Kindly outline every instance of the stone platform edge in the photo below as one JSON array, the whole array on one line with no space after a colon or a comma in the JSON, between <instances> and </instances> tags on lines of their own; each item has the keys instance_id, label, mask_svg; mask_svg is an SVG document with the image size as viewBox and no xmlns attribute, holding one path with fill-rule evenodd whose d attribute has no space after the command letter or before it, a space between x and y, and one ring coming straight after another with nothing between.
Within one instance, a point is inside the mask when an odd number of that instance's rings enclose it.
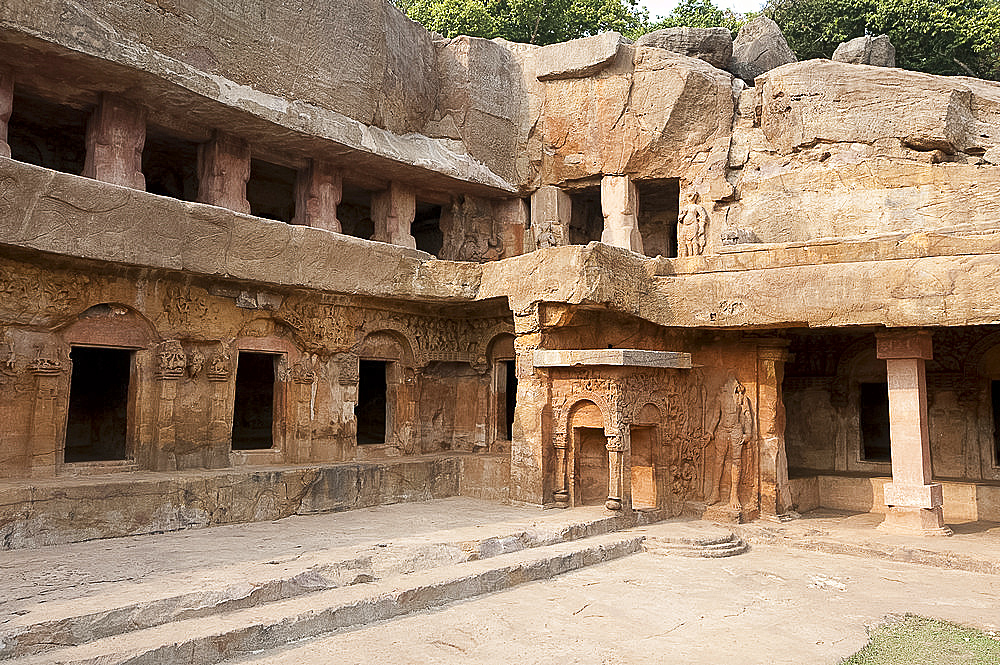
<instances>
[{"instance_id":1,"label":"stone platform edge","mask_svg":"<svg viewBox=\"0 0 1000 665\"><path fill-rule=\"evenodd\" d=\"M342 511L387 504L422 501L464 495L485 499L477 480L502 476L510 461L501 455L458 452L370 461L299 466L255 467L167 472L139 472L80 477L0 482L0 551L92 540L278 519L290 516Z\"/></svg>"}]
</instances>

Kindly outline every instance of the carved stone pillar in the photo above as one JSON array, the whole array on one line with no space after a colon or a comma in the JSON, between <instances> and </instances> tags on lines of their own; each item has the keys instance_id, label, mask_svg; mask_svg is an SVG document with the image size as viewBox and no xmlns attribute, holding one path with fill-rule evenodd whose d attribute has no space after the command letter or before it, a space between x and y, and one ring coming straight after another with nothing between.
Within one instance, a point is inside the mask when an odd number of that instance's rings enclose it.
<instances>
[{"instance_id":1,"label":"carved stone pillar","mask_svg":"<svg viewBox=\"0 0 1000 665\"><path fill-rule=\"evenodd\" d=\"M551 440L551 388L545 372L534 367L533 352L541 343L541 337L538 307L536 306L528 313L514 315L516 337L514 341L517 387L511 449L510 501L535 505L543 505L551 494L547 494L545 473L547 446L542 443Z\"/></svg>"},{"instance_id":2,"label":"carved stone pillar","mask_svg":"<svg viewBox=\"0 0 1000 665\"><path fill-rule=\"evenodd\" d=\"M568 445L566 432L557 432L555 436L556 466L556 488L553 493L553 497L556 507L563 508L569 508L569 495L567 483L567 453Z\"/></svg>"},{"instance_id":3,"label":"carved stone pillar","mask_svg":"<svg viewBox=\"0 0 1000 665\"><path fill-rule=\"evenodd\" d=\"M214 457L219 461L228 465L228 457L231 441L231 424L229 420L231 412L228 406L229 382L231 374L231 358L227 352L223 351L212 356L209 360L206 374L211 386L211 395L209 409L209 434L211 445L216 449Z\"/></svg>"},{"instance_id":4,"label":"carved stone pillar","mask_svg":"<svg viewBox=\"0 0 1000 665\"><path fill-rule=\"evenodd\" d=\"M59 439L60 420L64 415L58 407L60 382L63 368L59 360L42 357L38 357L28 365L28 370L35 378L35 397L32 411L29 449L30 455L30 477L51 477L55 475L61 462L62 443Z\"/></svg>"},{"instance_id":5,"label":"carved stone pillar","mask_svg":"<svg viewBox=\"0 0 1000 665\"><path fill-rule=\"evenodd\" d=\"M246 196L246 187L250 174L251 151L248 143L232 135L217 131L211 140L198 146L198 175L199 181L198 198L199 202L226 208L238 212L250 214L250 206Z\"/></svg>"},{"instance_id":6,"label":"carved stone pillar","mask_svg":"<svg viewBox=\"0 0 1000 665\"><path fill-rule=\"evenodd\" d=\"M630 250L642 254L643 246L641 235L638 226L638 210L639 202L637 189L629 176L604 176L601 181L601 202L604 221L604 227L601 238L602 243Z\"/></svg>"},{"instance_id":7,"label":"carved stone pillar","mask_svg":"<svg viewBox=\"0 0 1000 665\"><path fill-rule=\"evenodd\" d=\"M112 94L102 93L97 107L88 120L86 132L86 155L83 176L118 185L145 191L145 181L142 171L142 154L146 133L146 110Z\"/></svg>"},{"instance_id":8,"label":"carved stone pillar","mask_svg":"<svg viewBox=\"0 0 1000 665\"><path fill-rule=\"evenodd\" d=\"M571 221L572 203L570 196L559 188L547 185L539 188L531 195L531 226L534 245L530 250L569 244L569 229Z\"/></svg>"},{"instance_id":9,"label":"carved stone pillar","mask_svg":"<svg viewBox=\"0 0 1000 665\"><path fill-rule=\"evenodd\" d=\"M295 215L291 223L324 229L333 232L341 232L341 225L337 217L337 208L342 199L342 178L340 172L329 163L321 160L311 160L308 168L298 171L295 189Z\"/></svg>"},{"instance_id":10,"label":"carved stone pillar","mask_svg":"<svg viewBox=\"0 0 1000 665\"><path fill-rule=\"evenodd\" d=\"M932 358L932 337L928 331L882 332L877 335L877 358L886 360L889 396L891 457L893 482L884 486L885 501L889 509L881 528L896 533L927 535L951 535L951 530L944 526L942 508L942 486L932 482L929 442L925 361Z\"/></svg>"},{"instance_id":11,"label":"carved stone pillar","mask_svg":"<svg viewBox=\"0 0 1000 665\"><path fill-rule=\"evenodd\" d=\"M291 431L293 439L290 446L291 450L292 462L302 463L311 461L311 443L313 390L316 382L316 374L307 361L303 360L293 365L291 369L291 378L296 392L295 401L295 406Z\"/></svg>"},{"instance_id":12,"label":"carved stone pillar","mask_svg":"<svg viewBox=\"0 0 1000 665\"><path fill-rule=\"evenodd\" d=\"M791 497L788 482L788 473L785 443L785 408L783 403L782 384L785 362L790 359L787 350L788 341L783 340L763 340L758 344L757 357L758 397L757 401L760 449L760 491L762 516L782 520L796 516L791 513Z\"/></svg>"},{"instance_id":13,"label":"carved stone pillar","mask_svg":"<svg viewBox=\"0 0 1000 665\"><path fill-rule=\"evenodd\" d=\"M10 147L7 141L8 137L8 123L12 112L13 104L13 73L9 68L0 67L0 157L5 157L9 158L11 155Z\"/></svg>"},{"instance_id":14,"label":"carved stone pillar","mask_svg":"<svg viewBox=\"0 0 1000 665\"><path fill-rule=\"evenodd\" d=\"M171 340L161 343L157 349L157 369L155 375L157 380L159 397L155 432L156 470L172 470L176 468L176 456L175 452L176 432L174 417L174 406L177 394L177 385L187 366L187 358L179 341Z\"/></svg>"},{"instance_id":15,"label":"carved stone pillar","mask_svg":"<svg viewBox=\"0 0 1000 665\"><path fill-rule=\"evenodd\" d=\"M608 498L604 506L609 510L616 511L622 510L622 477L624 444L619 434L607 435L608 441L606 445L609 457L609 487Z\"/></svg>"},{"instance_id":16,"label":"carved stone pillar","mask_svg":"<svg viewBox=\"0 0 1000 665\"><path fill-rule=\"evenodd\" d=\"M416 207L415 193L411 189L395 181L390 183L389 188L373 195L371 209L374 226L373 240L416 249L415 238L411 234L411 225L415 217Z\"/></svg>"},{"instance_id":17,"label":"carved stone pillar","mask_svg":"<svg viewBox=\"0 0 1000 665\"><path fill-rule=\"evenodd\" d=\"M525 232L529 225L527 202L519 197L500 201L494 203L494 214L500 223L500 229L503 251L503 258L519 255L524 253Z\"/></svg>"}]
</instances>

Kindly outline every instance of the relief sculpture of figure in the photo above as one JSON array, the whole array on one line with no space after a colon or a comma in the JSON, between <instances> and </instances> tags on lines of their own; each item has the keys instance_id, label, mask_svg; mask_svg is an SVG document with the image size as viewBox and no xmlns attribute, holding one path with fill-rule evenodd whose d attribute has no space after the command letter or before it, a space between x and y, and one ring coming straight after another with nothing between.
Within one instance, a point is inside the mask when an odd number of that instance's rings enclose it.
<instances>
[{"instance_id":1,"label":"relief sculpture of figure","mask_svg":"<svg viewBox=\"0 0 1000 665\"><path fill-rule=\"evenodd\" d=\"M698 203L699 195L696 191L688 195L688 204L682 209L678 218L677 235L678 257L703 255L706 244L707 234L708 214L704 207Z\"/></svg>"},{"instance_id":2,"label":"relief sculpture of figure","mask_svg":"<svg viewBox=\"0 0 1000 665\"><path fill-rule=\"evenodd\" d=\"M740 483L742 478L742 454L745 445L753 439L754 433L753 411L744 386L734 378L725 391L719 403L710 432L715 441L715 452L709 477L711 488L708 504L719 504L726 459L730 461L731 486L730 490L729 507L733 509L741 509L738 496Z\"/></svg>"}]
</instances>

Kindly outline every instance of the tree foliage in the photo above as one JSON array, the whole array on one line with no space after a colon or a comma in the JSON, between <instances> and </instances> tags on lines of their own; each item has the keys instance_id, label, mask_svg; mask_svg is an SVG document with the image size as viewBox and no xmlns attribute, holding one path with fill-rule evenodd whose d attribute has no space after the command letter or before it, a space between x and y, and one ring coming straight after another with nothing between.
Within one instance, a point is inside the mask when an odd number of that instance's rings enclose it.
<instances>
[{"instance_id":1,"label":"tree foliage","mask_svg":"<svg viewBox=\"0 0 1000 665\"><path fill-rule=\"evenodd\" d=\"M647 12L638 6L638 0L396 0L397 4L409 17L448 38L462 34L488 38L500 37L511 41L543 45L595 34L606 31L616 31L631 37L642 33L647 23Z\"/></svg>"},{"instance_id":2,"label":"tree foliage","mask_svg":"<svg viewBox=\"0 0 1000 665\"><path fill-rule=\"evenodd\" d=\"M649 26L648 30L654 30L670 27L726 27L732 32L734 36L751 15L737 13L727 8L719 8L710 0L683 0L666 16L660 18Z\"/></svg>"},{"instance_id":3,"label":"tree foliage","mask_svg":"<svg viewBox=\"0 0 1000 665\"><path fill-rule=\"evenodd\" d=\"M994 79L1000 78L1000 0L770 0L764 10L781 28L791 48L800 59L829 58L839 43L859 36L887 34L895 48L897 65L903 68L937 74L973 76Z\"/></svg>"}]
</instances>

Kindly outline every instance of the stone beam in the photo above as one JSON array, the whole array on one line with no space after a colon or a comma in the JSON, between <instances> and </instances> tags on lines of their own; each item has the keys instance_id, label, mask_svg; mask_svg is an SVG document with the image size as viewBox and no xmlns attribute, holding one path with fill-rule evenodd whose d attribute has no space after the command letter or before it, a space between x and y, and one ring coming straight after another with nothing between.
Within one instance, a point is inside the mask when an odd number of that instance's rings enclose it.
<instances>
[{"instance_id":1,"label":"stone beam","mask_svg":"<svg viewBox=\"0 0 1000 665\"><path fill-rule=\"evenodd\" d=\"M574 350L560 349L556 350L544 349L536 349L533 355L534 367L602 366L641 367L684 369L692 369L691 354L682 352L669 352L634 349L584 349Z\"/></svg>"},{"instance_id":2,"label":"stone beam","mask_svg":"<svg viewBox=\"0 0 1000 665\"><path fill-rule=\"evenodd\" d=\"M8 123L12 112L13 104L13 72L8 68L0 67L0 157L5 157L9 158L11 155L10 147L7 141L8 135Z\"/></svg>"},{"instance_id":3,"label":"stone beam","mask_svg":"<svg viewBox=\"0 0 1000 665\"><path fill-rule=\"evenodd\" d=\"M932 359L932 340L928 331L897 331L877 334L877 358L886 360L888 383L890 418L890 436L893 482L884 486L885 501L889 509L881 528L892 533L927 535L950 535L951 531L944 525L942 510L942 489L940 484L932 483L929 443L925 362Z\"/></svg>"},{"instance_id":4,"label":"stone beam","mask_svg":"<svg viewBox=\"0 0 1000 665\"><path fill-rule=\"evenodd\" d=\"M86 155L83 176L109 183L141 190L145 190L145 179L142 172L142 154L146 133L146 110L126 100L108 93L102 93L97 107L88 120L86 132Z\"/></svg>"},{"instance_id":5,"label":"stone beam","mask_svg":"<svg viewBox=\"0 0 1000 665\"><path fill-rule=\"evenodd\" d=\"M538 188L531 196L531 225L534 247L529 249L545 248L569 244L569 230L571 219L572 203L569 195L558 187L546 185Z\"/></svg>"},{"instance_id":6,"label":"stone beam","mask_svg":"<svg viewBox=\"0 0 1000 665\"><path fill-rule=\"evenodd\" d=\"M627 249L643 255L642 239L638 226L638 213L639 199L636 187L629 176L604 176L601 181L601 203L604 220L604 227L601 238L602 243Z\"/></svg>"},{"instance_id":7,"label":"stone beam","mask_svg":"<svg viewBox=\"0 0 1000 665\"><path fill-rule=\"evenodd\" d=\"M250 206L246 196L246 184L249 179L251 155L249 143L222 131L217 131L211 140L198 146L198 176L199 180L198 201L243 213L250 214Z\"/></svg>"},{"instance_id":8,"label":"stone beam","mask_svg":"<svg viewBox=\"0 0 1000 665\"><path fill-rule=\"evenodd\" d=\"M319 160L311 160L308 167L298 172L295 188L295 214L292 224L309 226L339 233L342 229L337 216L337 207L342 199L342 178L340 172L327 162Z\"/></svg>"},{"instance_id":9,"label":"stone beam","mask_svg":"<svg viewBox=\"0 0 1000 665\"><path fill-rule=\"evenodd\" d=\"M411 225L415 217L416 207L415 193L412 189L398 182L392 181L388 189L373 195L371 209L374 228L373 240L415 249L417 244L411 233Z\"/></svg>"}]
</instances>

